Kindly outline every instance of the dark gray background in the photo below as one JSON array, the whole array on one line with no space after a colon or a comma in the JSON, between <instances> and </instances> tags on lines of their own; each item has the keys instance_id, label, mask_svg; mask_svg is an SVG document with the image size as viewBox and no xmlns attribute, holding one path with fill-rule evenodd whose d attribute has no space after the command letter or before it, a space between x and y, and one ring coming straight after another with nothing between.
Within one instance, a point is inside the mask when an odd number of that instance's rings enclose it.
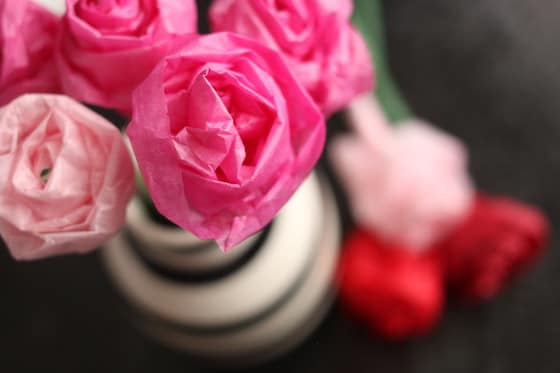
<instances>
[{"instance_id":1,"label":"dark gray background","mask_svg":"<svg viewBox=\"0 0 560 373\"><path fill-rule=\"evenodd\" d=\"M512 195L544 207L557 231L560 211L558 168L560 164L558 145L560 128L560 2L553 0L398 0L385 2L390 61L399 84L416 113L463 139L470 146L471 169L479 187L487 191ZM359 326L344 318L336 306L322 327L299 349L285 358L257 370L285 372L402 372L423 373L446 372L464 373L481 372L560 372L560 259L554 234L553 241L545 257L536 268L493 302L480 306L467 306L451 303L439 327L428 337L410 343L390 344L371 336ZM50 259L34 263L15 263L3 249L0 256L0 372L202 372L183 355L159 346L135 330L121 312L121 301L106 277L97 254Z\"/></svg>"}]
</instances>

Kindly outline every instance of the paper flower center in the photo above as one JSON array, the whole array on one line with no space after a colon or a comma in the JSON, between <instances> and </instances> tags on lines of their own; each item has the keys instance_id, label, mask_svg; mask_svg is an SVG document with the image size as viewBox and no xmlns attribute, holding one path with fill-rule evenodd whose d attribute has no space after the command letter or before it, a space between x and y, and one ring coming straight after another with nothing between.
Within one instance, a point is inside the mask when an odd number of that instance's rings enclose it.
<instances>
[{"instance_id":1,"label":"paper flower center","mask_svg":"<svg viewBox=\"0 0 560 373\"><path fill-rule=\"evenodd\" d=\"M52 170L52 168L45 168L41 171L40 176L40 177L45 185L46 183L47 185L48 179Z\"/></svg>"},{"instance_id":2,"label":"paper flower center","mask_svg":"<svg viewBox=\"0 0 560 373\"><path fill-rule=\"evenodd\" d=\"M75 12L81 19L100 32L106 35L118 35L139 36L145 34L148 28L157 14L157 9L152 0L81 0L76 3L75 8Z\"/></svg>"},{"instance_id":3,"label":"paper flower center","mask_svg":"<svg viewBox=\"0 0 560 373\"><path fill-rule=\"evenodd\" d=\"M275 119L275 113L259 95L248 87L238 83L235 74L229 73L223 73L209 72L207 76L217 94L228 111L233 121L234 126L243 143L245 151L245 157L243 161L243 165L250 166L254 166L258 155L262 149L263 142L266 138L271 124Z\"/></svg>"},{"instance_id":4,"label":"paper flower center","mask_svg":"<svg viewBox=\"0 0 560 373\"><path fill-rule=\"evenodd\" d=\"M239 184L250 176L256 167L272 126L277 122L276 109L269 98L272 83L259 81L259 75L247 63L241 62L235 65L211 64L201 68L188 88L170 94L178 88L169 85L166 90L170 98L168 108L171 120L170 127L178 157L182 164L206 177L234 184Z\"/></svg>"},{"instance_id":5,"label":"paper flower center","mask_svg":"<svg viewBox=\"0 0 560 373\"><path fill-rule=\"evenodd\" d=\"M62 147L62 135L57 127L49 124L45 126L44 133L40 130L36 133L32 134L26 143L30 143L30 150L28 154L28 160L31 173L36 180L36 184L41 189L47 185L48 181ZM38 146L32 145L32 144L39 144ZM39 138L44 135L44 138Z\"/></svg>"},{"instance_id":6,"label":"paper flower center","mask_svg":"<svg viewBox=\"0 0 560 373\"><path fill-rule=\"evenodd\" d=\"M272 9L274 9L279 20L293 32L297 34L305 30L311 20L309 13L306 9L305 1L281 0L274 0L274 5Z\"/></svg>"}]
</instances>

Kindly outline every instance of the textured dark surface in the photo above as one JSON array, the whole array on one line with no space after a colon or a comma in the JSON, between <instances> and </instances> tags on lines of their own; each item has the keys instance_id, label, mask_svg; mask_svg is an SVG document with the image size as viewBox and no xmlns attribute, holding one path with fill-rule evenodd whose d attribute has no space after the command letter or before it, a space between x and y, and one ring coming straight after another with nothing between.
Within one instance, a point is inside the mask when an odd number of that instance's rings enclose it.
<instances>
[{"instance_id":1,"label":"textured dark surface","mask_svg":"<svg viewBox=\"0 0 560 373\"><path fill-rule=\"evenodd\" d=\"M470 147L472 172L480 188L493 192L513 195L543 207L550 217L557 232L560 206L557 195L560 191L560 154L557 143L560 138L560 3L555 0L482 0L460 1L438 0L385 1L391 63L397 80L416 113L461 138ZM555 234L548 253L536 268L493 302L480 306L450 305L439 327L428 337L405 344L389 344L377 339L346 319L336 306L322 327L302 347L290 355L259 370L285 372L396 372L429 373L439 372L540 373L560 371L560 257ZM0 372L202 372L182 355L159 346L135 330L121 313L121 301L106 277L97 254L51 259L35 263L14 263L3 249L0 256Z\"/></svg>"}]
</instances>

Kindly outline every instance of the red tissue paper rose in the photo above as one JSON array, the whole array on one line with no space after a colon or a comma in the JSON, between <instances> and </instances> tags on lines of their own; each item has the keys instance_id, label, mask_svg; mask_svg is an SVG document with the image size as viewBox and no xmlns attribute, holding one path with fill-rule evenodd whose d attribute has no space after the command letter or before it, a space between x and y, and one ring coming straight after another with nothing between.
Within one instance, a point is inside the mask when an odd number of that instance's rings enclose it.
<instances>
[{"instance_id":1,"label":"red tissue paper rose","mask_svg":"<svg viewBox=\"0 0 560 373\"><path fill-rule=\"evenodd\" d=\"M299 79L327 116L347 105L355 96L373 89L373 70L367 47L361 36L350 23L353 2L349 0L278 0L274 1L264 0L215 0L210 10L210 22L214 31L230 31L253 38L278 51L284 55Z\"/></svg>"},{"instance_id":2,"label":"red tissue paper rose","mask_svg":"<svg viewBox=\"0 0 560 373\"><path fill-rule=\"evenodd\" d=\"M136 157L150 195L157 209L170 220L201 238L217 240L222 249L229 249L269 223L311 171L323 149L326 128L323 116L278 53L256 42L233 34L218 33L210 35L186 37L183 46L163 59L144 82L134 92L133 119L127 130Z\"/></svg>"},{"instance_id":3,"label":"red tissue paper rose","mask_svg":"<svg viewBox=\"0 0 560 373\"><path fill-rule=\"evenodd\" d=\"M101 106L118 109L125 113L131 113L131 94L135 87L144 80L153 68L171 47L174 36L196 31L197 7L194 0L100 0L96 1L84 0L66 0L67 9L63 22L57 53L57 63L64 93L82 101Z\"/></svg>"},{"instance_id":4,"label":"red tissue paper rose","mask_svg":"<svg viewBox=\"0 0 560 373\"><path fill-rule=\"evenodd\" d=\"M378 238L360 229L355 229L346 239L339 264L337 280L341 299L345 307L360 320L369 324L373 331L393 340L400 340L424 334L432 329L441 314L444 302L444 293L443 272L437 257L429 253L420 253L414 250L385 243Z\"/></svg>"},{"instance_id":5,"label":"red tissue paper rose","mask_svg":"<svg viewBox=\"0 0 560 373\"><path fill-rule=\"evenodd\" d=\"M40 92L54 92L58 91L58 85L53 57L54 44L58 27L58 17L41 6L27 0L0 0L0 106L4 105L23 93Z\"/></svg>"},{"instance_id":6,"label":"red tissue paper rose","mask_svg":"<svg viewBox=\"0 0 560 373\"><path fill-rule=\"evenodd\" d=\"M549 226L546 218L538 209L512 199L479 194L467 219L452 233L436 246L443 260L450 287L465 298L472 300L486 300L494 297L509 282L535 261L546 245L549 234Z\"/></svg>"}]
</instances>

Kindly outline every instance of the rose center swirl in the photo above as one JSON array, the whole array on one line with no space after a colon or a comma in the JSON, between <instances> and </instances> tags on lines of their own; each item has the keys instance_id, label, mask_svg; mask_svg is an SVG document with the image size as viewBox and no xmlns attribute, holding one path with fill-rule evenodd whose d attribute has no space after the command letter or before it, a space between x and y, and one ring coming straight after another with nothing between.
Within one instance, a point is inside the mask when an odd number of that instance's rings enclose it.
<instances>
[{"instance_id":1,"label":"rose center swirl","mask_svg":"<svg viewBox=\"0 0 560 373\"><path fill-rule=\"evenodd\" d=\"M76 3L75 8L76 14L85 22L98 31L105 35L138 36L144 35L157 15L157 8L153 1L131 0L81 0Z\"/></svg>"},{"instance_id":2,"label":"rose center swirl","mask_svg":"<svg viewBox=\"0 0 560 373\"><path fill-rule=\"evenodd\" d=\"M215 66L202 68L193 80L188 89L182 90L170 100L169 110L174 113L171 128L178 157L184 166L206 177L229 183L238 184L251 175L257 165L257 161L266 143L271 127L278 123L278 115L268 95L271 82L249 82L245 74L257 74L251 66L241 62L232 69Z\"/></svg>"}]
</instances>

